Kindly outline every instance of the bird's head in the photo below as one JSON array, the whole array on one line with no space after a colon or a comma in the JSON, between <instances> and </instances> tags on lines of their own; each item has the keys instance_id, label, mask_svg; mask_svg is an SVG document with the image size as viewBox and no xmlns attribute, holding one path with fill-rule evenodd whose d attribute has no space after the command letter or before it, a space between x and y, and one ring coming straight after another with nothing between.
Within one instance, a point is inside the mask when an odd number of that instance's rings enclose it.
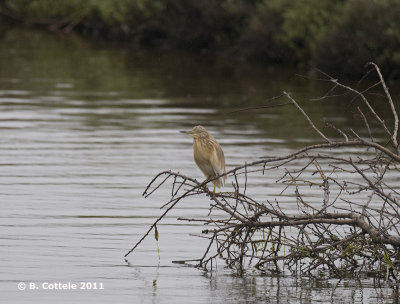
<instances>
[{"instance_id":1,"label":"bird's head","mask_svg":"<svg viewBox=\"0 0 400 304\"><path fill-rule=\"evenodd\" d=\"M179 132L187 134L190 136L194 138L206 138L210 135L209 134L206 129L202 126L199 125L194 127L193 126L192 130L188 131L181 131Z\"/></svg>"}]
</instances>

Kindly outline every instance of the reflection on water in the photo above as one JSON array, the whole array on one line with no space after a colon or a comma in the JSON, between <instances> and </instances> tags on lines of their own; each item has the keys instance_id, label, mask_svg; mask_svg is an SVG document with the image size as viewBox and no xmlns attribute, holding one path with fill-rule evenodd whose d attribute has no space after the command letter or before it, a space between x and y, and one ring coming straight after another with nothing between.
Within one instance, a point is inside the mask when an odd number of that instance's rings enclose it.
<instances>
[{"instance_id":1,"label":"reflection on water","mask_svg":"<svg viewBox=\"0 0 400 304\"><path fill-rule=\"evenodd\" d=\"M176 260L198 258L207 241L189 236L200 231L202 226L177 222L177 216L196 217L208 212L208 201L196 201L183 203L159 225L161 258L159 262L155 241L150 237L124 262L123 255L161 212L158 207L170 191L166 188L153 197L145 199L140 195L152 177L161 170L175 170L201 179L201 174L193 163L190 140L178 132L198 123L207 126L224 148L228 167L239 165L263 155L283 153L317 139L293 108L284 107L233 114L228 114L234 108L259 105L284 90L295 92L298 98L317 95L325 89L293 78L294 73L243 66L205 56L190 56L180 54L138 53L123 49L97 48L73 37L59 37L23 29L5 32L0 45L0 127L1 275L1 297L9 302L52 303L61 299L84 302L95 299L98 303L108 303L118 297L118 302L197 303L247 302L294 303L328 302L333 303L380 303L398 297L391 292L372 288L371 281L359 282L315 281L284 276L261 276L251 273L239 278L221 266L211 273L170 262ZM18 291L16 283L21 282L103 282L104 290L76 290L54 291L34 290ZM344 117L337 115L336 104L308 106L311 116L318 118L328 117L349 125L354 124L351 113ZM254 191L262 193L267 185L269 195L275 195L274 175L255 182Z\"/></svg>"}]
</instances>

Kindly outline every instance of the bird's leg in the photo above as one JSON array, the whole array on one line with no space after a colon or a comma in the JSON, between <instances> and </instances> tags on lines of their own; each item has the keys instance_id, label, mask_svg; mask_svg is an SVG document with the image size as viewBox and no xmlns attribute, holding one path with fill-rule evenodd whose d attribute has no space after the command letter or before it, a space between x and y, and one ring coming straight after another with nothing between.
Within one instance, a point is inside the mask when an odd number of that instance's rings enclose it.
<instances>
[{"instance_id":1,"label":"bird's leg","mask_svg":"<svg viewBox=\"0 0 400 304\"><path fill-rule=\"evenodd\" d=\"M205 192L207 192L211 193L216 194L215 189L216 191L216 187L214 183L213 184L213 190L212 192L208 189L207 184L203 185L202 187ZM205 182L209 181L211 178L208 178Z\"/></svg>"},{"instance_id":2,"label":"bird's leg","mask_svg":"<svg viewBox=\"0 0 400 304\"><path fill-rule=\"evenodd\" d=\"M215 194L215 187L216 189L214 181L212 181L213 185L213 189L212 193ZM210 180L214 177L211 176L207 179Z\"/></svg>"}]
</instances>

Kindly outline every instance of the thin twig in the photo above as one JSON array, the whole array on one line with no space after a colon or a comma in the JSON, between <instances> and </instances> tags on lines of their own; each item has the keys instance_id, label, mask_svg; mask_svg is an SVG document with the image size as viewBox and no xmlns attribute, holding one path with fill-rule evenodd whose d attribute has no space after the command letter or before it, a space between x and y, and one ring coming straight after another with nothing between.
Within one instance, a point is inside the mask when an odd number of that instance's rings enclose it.
<instances>
[{"instance_id":1,"label":"thin twig","mask_svg":"<svg viewBox=\"0 0 400 304\"><path fill-rule=\"evenodd\" d=\"M317 128L309 117L304 111L290 95L284 91L283 93L296 107L306 119L310 125L323 139L329 143L331 143L331 140L330 140Z\"/></svg>"}]
</instances>

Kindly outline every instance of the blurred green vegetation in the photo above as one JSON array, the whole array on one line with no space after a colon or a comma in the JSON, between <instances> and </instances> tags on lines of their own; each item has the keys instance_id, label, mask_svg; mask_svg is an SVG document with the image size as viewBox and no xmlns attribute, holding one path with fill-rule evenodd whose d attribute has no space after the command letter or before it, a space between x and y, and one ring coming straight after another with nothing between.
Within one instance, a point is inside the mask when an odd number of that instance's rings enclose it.
<instances>
[{"instance_id":1,"label":"blurred green vegetation","mask_svg":"<svg viewBox=\"0 0 400 304\"><path fill-rule=\"evenodd\" d=\"M44 26L53 30L68 31L73 30L82 34L141 45L165 48L179 48L215 52L249 61L281 63L306 67L317 66L329 72L358 75L364 71L363 67L366 62L373 61L380 65L386 77L400 77L400 1L396 0L204 0L86 0L3 0L0 5L0 13L4 18L13 22Z\"/></svg>"}]
</instances>

